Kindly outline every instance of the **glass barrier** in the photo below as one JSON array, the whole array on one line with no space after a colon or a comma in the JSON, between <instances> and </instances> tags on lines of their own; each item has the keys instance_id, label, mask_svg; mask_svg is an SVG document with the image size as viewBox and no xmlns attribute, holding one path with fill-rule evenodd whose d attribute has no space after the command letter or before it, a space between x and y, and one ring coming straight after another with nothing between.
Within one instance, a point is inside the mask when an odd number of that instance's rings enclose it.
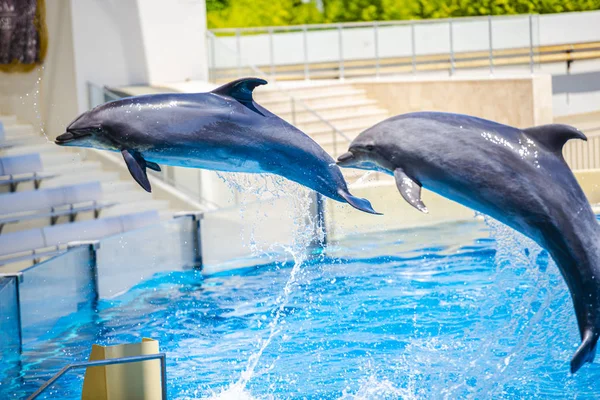
<instances>
[{"instance_id":1,"label":"glass barrier","mask_svg":"<svg viewBox=\"0 0 600 400\"><path fill-rule=\"evenodd\" d=\"M191 216L187 216L173 219L167 222L132 231L117 235L101 240L100 247L97 252L97 285L98 295L100 299L113 297L127 290L158 272L183 270L193 268L195 256L195 248L193 231L195 224Z\"/></svg>"},{"instance_id":2,"label":"glass barrier","mask_svg":"<svg viewBox=\"0 0 600 400\"><path fill-rule=\"evenodd\" d=\"M306 251L307 246L323 235L317 203L318 196L313 192L309 192L305 197L292 195L261 200L235 207L204 213L201 223L202 269L204 274L211 274L229 270L287 260L294 251Z\"/></svg>"},{"instance_id":3,"label":"glass barrier","mask_svg":"<svg viewBox=\"0 0 600 400\"><path fill-rule=\"evenodd\" d=\"M20 309L22 338L23 346L26 346L28 342L44 336L58 334L52 330L62 317L86 310L92 312L95 299L93 260L88 246L80 246L23 271L18 287ZM59 325L64 327L66 321L62 321Z\"/></svg>"},{"instance_id":4,"label":"glass barrier","mask_svg":"<svg viewBox=\"0 0 600 400\"><path fill-rule=\"evenodd\" d=\"M20 351L19 330L18 297L17 281L18 277L0 277L0 359L2 363L9 361L17 357ZM2 373L0 368L0 379Z\"/></svg>"}]
</instances>

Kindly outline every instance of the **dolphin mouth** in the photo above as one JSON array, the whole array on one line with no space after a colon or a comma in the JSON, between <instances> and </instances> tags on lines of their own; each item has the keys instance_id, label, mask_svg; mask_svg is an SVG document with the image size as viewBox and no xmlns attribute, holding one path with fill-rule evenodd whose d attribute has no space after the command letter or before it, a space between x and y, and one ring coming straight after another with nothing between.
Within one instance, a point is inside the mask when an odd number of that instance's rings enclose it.
<instances>
[{"instance_id":1,"label":"dolphin mouth","mask_svg":"<svg viewBox=\"0 0 600 400\"><path fill-rule=\"evenodd\" d=\"M342 166L342 167L351 165L351 164L355 157L353 153L349 151L339 156L336 163L338 166Z\"/></svg>"},{"instance_id":2,"label":"dolphin mouth","mask_svg":"<svg viewBox=\"0 0 600 400\"><path fill-rule=\"evenodd\" d=\"M91 136L91 133L87 132L79 132L70 130L66 130L68 131L56 137L55 142L56 144L61 145L69 143L74 141L83 137Z\"/></svg>"}]
</instances>

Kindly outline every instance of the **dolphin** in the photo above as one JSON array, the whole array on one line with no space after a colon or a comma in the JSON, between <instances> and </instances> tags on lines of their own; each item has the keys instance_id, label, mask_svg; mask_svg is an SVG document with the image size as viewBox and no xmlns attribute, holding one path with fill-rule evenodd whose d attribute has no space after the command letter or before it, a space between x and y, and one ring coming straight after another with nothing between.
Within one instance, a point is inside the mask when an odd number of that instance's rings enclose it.
<instances>
[{"instance_id":1,"label":"dolphin","mask_svg":"<svg viewBox=\"0 0 600 400\"><path fill-rule=\"evenodd\" d=\"M147 95L125 98L103 104L81 115L68 126L65 133L56 138L55 143L62 146L86 147L121 152L131 175L147 192L152 190L145 169L160 171L159 164L183 167L189 167L231 172L270 173L279 175L308 187L332 199L343 202L368 213L376 214L368 200L355 197L350 194L342 174L334 159L308 136L255 102L252 95L255 87L266 84L266 80L255 78L244 78L226 84L208 93L180 93Z\"/></svg>"},{"instance_id":2,"label":"dolphin","mask_svg":"<svg viewBox=\"0 0 600 400\"><path fill-rule=\"evenodd\" d=\"M338 166L380 171L394 176L397 188L404 199L419 211L428 212L420 194L423 187L494 218L533 239L553 257L570 291L577 319L581 342L570 363L571 373L575 373L584 363L593 361L600 330L600 227L586 197L562 155L563 144L570 139L587 140L582 132L568 125L553 124L521 129L472 116L437 112L416 112L392 117L362 132L350 144L349 151L338 158Z\"/></svg>"}]
</instances>

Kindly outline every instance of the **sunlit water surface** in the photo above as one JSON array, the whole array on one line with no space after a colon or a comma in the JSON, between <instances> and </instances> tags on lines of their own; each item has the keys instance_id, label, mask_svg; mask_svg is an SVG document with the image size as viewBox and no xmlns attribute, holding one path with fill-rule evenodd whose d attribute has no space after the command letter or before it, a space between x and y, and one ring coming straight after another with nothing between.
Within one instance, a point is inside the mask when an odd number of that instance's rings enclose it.
<instances>
[{"instance_id":1,"label":"sunlit water surface","mask_svg":"<svg viewBox=\"0 0 600 400\"><path fill-rule=\"evenodd\" d=\"M0 398L21 398L34 390L66 363L87 358L92 343L111 344L139 341L142 336L157 339L168 358L168 388L170 399L213 398L391 399L484 398L598 398L600 391L600 364L585 365L577 375L569 375L569 361L580 340L569 295L555 265L530 242L497 224L475 222L425 229L358 236L330 246L325 252L299 264L275 265L209 277L193 271L159 275L113 300L100 302L98 313L70 315L51 334L29 345L18 364L3 365ZM71 373L52 388L46 398L79 398L82 382L81 374Z\"/></svg>"}]
</instances>

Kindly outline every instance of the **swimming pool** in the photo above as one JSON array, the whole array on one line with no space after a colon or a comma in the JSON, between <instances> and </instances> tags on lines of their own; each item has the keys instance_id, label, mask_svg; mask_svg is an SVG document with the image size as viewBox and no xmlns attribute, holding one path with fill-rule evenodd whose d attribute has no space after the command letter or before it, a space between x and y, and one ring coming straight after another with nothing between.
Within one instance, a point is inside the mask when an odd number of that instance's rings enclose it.
<instances>
[{"instance_id":1,"label":"swimming pool","mask_svg":"<svg viewBox=\"0 0 600 400\"><path fill-rule=\"evenodd\" d=\"M58 369L71 361L87 359L91 343L113 344L140 340L144 336L159 340L162 351L167 352L169 399L208 398L410 398L596 398L600 385L600 365L588 363L577 375L569 375L569 360L580 341L569 295L557 269L531 242L496 223L476 221L429 228L355 236L334 244L301 265L275 264L204 277L195 270L158 274L113 300L100 300L98 313L83 311L64 317L50 333L28 343L21 358L4 364L0 398L20 398L36 389ZM54 386L46 398L80 398L82 377L71 373Z\"/></svg>"}]
</instances>

